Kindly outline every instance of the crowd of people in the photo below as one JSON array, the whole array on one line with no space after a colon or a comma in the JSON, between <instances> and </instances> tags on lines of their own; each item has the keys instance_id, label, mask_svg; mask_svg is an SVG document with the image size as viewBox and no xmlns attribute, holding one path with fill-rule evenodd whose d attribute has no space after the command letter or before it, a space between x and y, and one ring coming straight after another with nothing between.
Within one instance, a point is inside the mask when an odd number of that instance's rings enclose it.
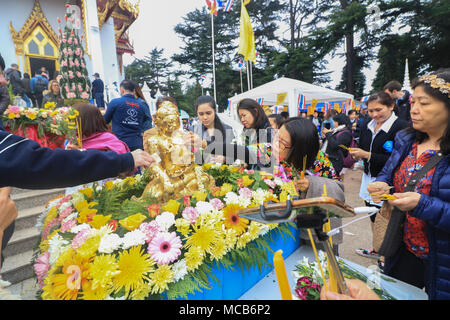
<instances>
[{"instance_id":1,"label":"crowd of people","mask_svg":"<svg viewBox=\"0 0 450 320\"><path fill-rule=\"evenodd\" d=\"M390 192L396 199L385 200L404 214L400 225L401 243L393 254L384 255L371 248L360 248L356 253L377 260L384 273L426 290L430 299L450 299L450 201L450 90L450 69L443 69L418 79L413 83L413 94L401 90L401 85L395 81L388 83L382 91L371 94L359 112L351 110L347 113L339 113L332 109L323 114L317 111L312 115L301 114L297 117L289 117L289 113L269 114L254 99L242 99L237 106L237 116L244 129L238 138L232 127L221 120L216 110L216 102L211 96L201 96L195 101L196 120L184 131L185 142L202 162L223 162L239 160L241 164L250 169L273 172L274 166L287 166L304 174L293 180L301 199L321 196L325 184L328 196L345 202L343 181L346 171L361 163L363 171L360 194L368 206L381 207L380 196ZM0 129L0 187L13 187L37 189L74 186L126 174L133 174L155 161L155 157L143 151L148 137L156 133L148 105L138 84L130 80L123 80L120 85L121 97L114 99L105 107L102 82L96 73L93 88L94 103L79 103L73 106L79 112L82 124L82 151L78 145L69 144L66 150L52 150L41 147L36 143ZM0 114L5 108L2 101L7 81L12 85L13 94L22 98L28 106L52 101L59 107L63 102L57 81L48 79L48 75L43 69L31 79L25 74L23 80L16 64L6 70L6 77L0 77ZM0 189L0 236L4 249L14 229L14 219L17 214L8 198L10 189ZM375 297L365 288L353 289L365 285L358 282L348 282L351 298L324 293L322 299L362 298L352 292L366 292L365 297ZM244 150L244 157L238 159L238 151L229 160L225 150L233 145ZM423 170L428 169L414 184L414 188L406 189L412 177ZM165 100L177 106L176 100L167 96L158 98L157 107ZM333 238L336 255L343 237ZM6 67L0 59L0 75ZM340 224L339 219L333 219L332 227ZM371 217L372 224L377 220L375 215ZM426 164L433 159L433 166Z\"/></svg>"}]
</instances>

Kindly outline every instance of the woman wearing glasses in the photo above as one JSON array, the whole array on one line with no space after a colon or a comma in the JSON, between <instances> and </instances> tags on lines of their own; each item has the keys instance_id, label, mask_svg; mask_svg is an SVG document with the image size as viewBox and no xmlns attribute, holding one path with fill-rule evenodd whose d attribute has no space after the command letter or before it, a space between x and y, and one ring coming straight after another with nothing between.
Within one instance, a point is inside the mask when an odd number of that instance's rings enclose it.
<instances>
[{"instance_id":1,"label":"woman wearing glasses","mask_svg":"<svg viewBox=\"0 0 450 320\"><path fill-rule=\"evenodd\" d=\"M308 198L313 198L322 196L326 187L327 196L334 198L345 203L344 186L338 179L330 162L323 153L319 152L320 143L317 129L309 119L297 117L288 120L284 123L274 137L273 144L273 153L279 160L281 164L286 164L300 173L303 169L303 160L306 155L305 174L305 179L295 179L294 182L301 199ZM342 234L333 236L333 242L336 255L337 253L337 245L342 243ZM331 218L331 227L334 228L341 225L341 220L336 218Z\"/></svg>"}]
</instances>

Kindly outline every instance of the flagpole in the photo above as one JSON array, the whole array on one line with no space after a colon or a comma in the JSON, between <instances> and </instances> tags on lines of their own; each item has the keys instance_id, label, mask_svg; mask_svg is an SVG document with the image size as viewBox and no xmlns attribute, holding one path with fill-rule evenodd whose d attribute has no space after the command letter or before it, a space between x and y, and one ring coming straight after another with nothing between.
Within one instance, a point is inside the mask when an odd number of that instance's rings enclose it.
<instances>
[{"instance_id":1,"label":"flagpole","mask_svg":"<svg viewBox=\"0 0 450 320\"><path fill-rule=\"evenodd\" d=\"M218 108L216 90L216 82L215 63L215 44L214 25L214 16L211 12L211 17L212 35L212 49L213 67L213 83L214 99L216 103L216 112L218 112Z\"/></svg>"},{"instance_id":2,"label":"flagpole","mask_svg":"<svg viewBox=\"0 0 450 320\"><path fill-rule=\"evenodd\" d=\"M252 63L253 62L249 61L250 71L250 81L251 89L253 89L253 74L252 67Z\"/></svg>"},{"instance_id":3,"label":"flagpole","mask_svg":"<svg viewBox=\"0 0 450 320\"><path fill-rule=\"evenodd\" d=\"M246 64L247 77L248 91L251 90L250 83L250 79L249 66L249 62L247 59Z\"/></svg>"},{"instance_id":4,"label":"flagpole","mask_svg":"<svg viewBox=\"0 0 450 320\"><path fill-rule=\"evenodd\" d=\"M243 93L243 85L242 70L242 66L240 70L239 69L240 74L240 78L241 88L241 93Z\"/></svg>"}]
</instances>

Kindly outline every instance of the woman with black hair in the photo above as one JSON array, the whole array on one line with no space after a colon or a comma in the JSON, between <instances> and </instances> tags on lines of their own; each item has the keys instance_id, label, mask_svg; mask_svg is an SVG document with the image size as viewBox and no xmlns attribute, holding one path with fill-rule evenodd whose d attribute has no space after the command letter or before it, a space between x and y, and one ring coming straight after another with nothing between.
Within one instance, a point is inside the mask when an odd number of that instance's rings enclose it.
<instances>
[{"instance_id":1,"label":"woman with black hair","mask_svg":"<svg viewBox=\"0 0 450 320\"><path fill-rule=\"evenodd\" d=\"M272 114L268 116L268 119L270 123L272 128L275 129L279 129L282 124L285 120L280 114Z\"/></svg>"},{"instance_id":2,"label":"woman with black hair","mask_svg":"<svg viewBox=\"0 0 450 320\"><path fill-rule=\"evenodd\" d=\"M216 101L210 96L201 96L195 101L195 106L199 122L189 127L191 143L192 145L200 147L204 149L213 142L231 144L234 138L234 135L232 127L222 122L216 112ZM216 156L215 161L222 162L220 156Z\"/></svg>"},{"instance_id":3,"label":"woman with black hair","mask_svg":"<svg viewBox=\"0 0 450 320\"><path fill-rule=\"evenodd\" d=\"M258 102L252 99L247 98L240 101L237 106L237 112L241 122L244 127L241 138L242 138L242 144L252 152L257 155L258 163L252 163L247 169L256 169L260 170L270 167L271 157L272 128L267 116L263 109Z\"/></svg>"},{"instance_id":4,"label":"woman with black hair","mask_svg":"<svg viewBox=\"0 0 450 320\"><path fill-rule=\"evenodd\" d=\"M369 96L367 101L368 109L368 113L371 118L362 125L360 133L358 148L352 148L350 154L358 161L362 159L364 163L364 171L360 191L360 198L365 199L369 198L367 192L367 185L375 180L387 161L393 149L395 137L397 133L408 126L407 122L397 117L393 111L395 103L389 94L381 91ZM355 251L359 255L370 258L379 259L378 253L372 249L359 248ZM381 205L377 204L372 201L365 201L367 206L375 206L380 207ZM372 215L370 218L373 226L376 215Z\"/></svg>"},{"instance_id":5,"label":"woman with black hair","mask_svg":"<svg viewBox=\"0 0 450 320\"><path fill-rule=\"evenodd\" d=\"M422 77L413 84L413 96L411 106L412 127L401 131L397 134L392 154L374 183L368 185L368 191L375 195L384 193L393 185L395 199L388 202L399 209L403 221L401 225L402 243L395 254L386 258L384 272L393 277L421 288L425 287L430 300L450 299L450 135L450 69L443 69ZM425 166L429 167L429 162L433 163L433 167L416 182L414 192L405 192L405 188L411 176L413 176Z\"/></svg>"},{"instance_id":6,"label":"woman with black hair","mask_svg":"<svg viewBox=\"0 0 450 320\"><path fill-rule=\"evenodd\" d=\"M334 180L328 177L329 171L333 169L331 163L325 168L326 159L319 150L320 144L317 129L312 122L308 119L300 117L295 117L288 120L284 123L274 137L273 148L273 153L280 161L282 165L286 164L295 170L300 173L303 169L303 160L306 155L306 166L305 179L293 180L301 198L312 198L322 196L326 185L327 195L345 203L344 187L341 181ZM337 244L342 243L342 236L340 233L332 238L334 246L337 254ZM342 220L332 218L332 228L340 226Z\"/></svg>"},{"instance_id":7,"label":"woman with black hair","mask_svg":"<svg viewBox=\"0 0 450 320\"><path fill-rule=\"evenodd\" d=\"M338 114L333 117L334 129L322 128L322 136L324 139L321 151L327 154L335 169L339 176L345 172L343 172L344 166L344 160L348 153L349 152L341 147L342 145L348 148L350 147L353 137L351 130L351 124L349 118L344 114Z\"/></svg>"}]
</instances>

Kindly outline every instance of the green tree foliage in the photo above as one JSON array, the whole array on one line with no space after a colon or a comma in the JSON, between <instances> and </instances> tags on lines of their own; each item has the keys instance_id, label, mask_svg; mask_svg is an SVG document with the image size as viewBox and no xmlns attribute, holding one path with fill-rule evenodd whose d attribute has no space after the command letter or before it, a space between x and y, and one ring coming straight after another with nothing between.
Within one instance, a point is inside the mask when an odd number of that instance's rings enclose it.
<instances>
[{"instance_id":1,"label":"green tree foliage","mask_svg":"<svg viewBox=\"0 0 450 320\"><path fill-rule=\"evenodd\" d=\"M149 54L142 59L137 59L131 64L125 67L126 78L131 79L141 85L143 85L145 81L150 88L159 88L162 90L167 90L167 78L172 72L171 68L174 63L164 56L164 49L159 49L156 47L150 51Z\"/></svg>"}]
</instances>

